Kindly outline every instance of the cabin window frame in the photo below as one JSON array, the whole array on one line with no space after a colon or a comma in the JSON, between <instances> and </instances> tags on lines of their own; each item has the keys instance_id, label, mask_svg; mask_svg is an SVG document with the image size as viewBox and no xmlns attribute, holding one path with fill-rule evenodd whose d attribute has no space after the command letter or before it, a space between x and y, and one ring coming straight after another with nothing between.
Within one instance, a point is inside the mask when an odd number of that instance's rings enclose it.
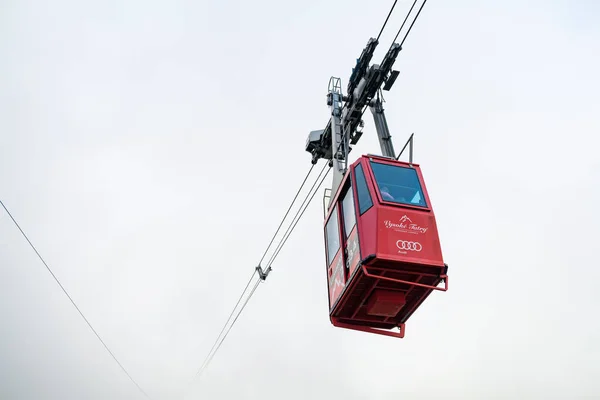
<instances>
[{"instance_id":1,"label":"cabin window frame","mask_svg":"<svg viewBox=\"0 0 600 400\"><path fill-rule=\"evenodd\" d=\"M364 167L363 167L362 163L360 163L354 167L354 174L356 187L356 191L357 195L354 202L358 205L358 210L360 217L374 206L374 201L373 201L367 180Z\"/></svg>"},{"instance_id":2,"label":"cabin window frame","mask_svg":"<svg viewBox=\"0 0 600 400\"><path fill-rule=\"evenodd\" d=\"M357 220L355 198L353 190L352 180L349 179L346 187L342 193L340 197L339 204L341 206L342 224L343 228L344 242L347 241L354 228L356 227L358 222ZM352 225L348 227L347 222L350 218L352 222ZM346 199L350 199L350 204L346 203Z\"/></svg>"},{"instance_id":3,"label":"cabin window frame","mask_svg":"<svg viewBox=\"0 0 600 400\"><path fill-rule=\"evenodd\" d=\"M391 164L379 161L369 160L369 164L373 181L373 185L381 202L394 205L414 207L427 210L430 208L427 196L425 191L419 174L416 168L395 164ZM415 177L411 177L418 186L417 188L411 186L411 189L416 189L421 198L421 203L415 203L408 201L396 200L392 200L384 198L381 191L381 187L386 187L385 183L382 184L378 178L374 165L380 165L389 168L395 168L398 170L403 169L412 171Z\"/></svg>"},{"instance_id":4,"label":"cabin window frame","mask_svg":"<svg viewBox=\"0 0 600 400\"><path fill-rule=\"evenodd\" d=\"M340 235L339 202L336 202L332 211L326 224L325 230L326 242L326 248L327 266L329 267L332 263L340 249L342 245L342 241ZM333 253L331 248L332 242L332 235L334 236L337 243L337 247ZM331 225L335 219L335 226L332 231L330 231Z\"/></svg>"}]
</instances>

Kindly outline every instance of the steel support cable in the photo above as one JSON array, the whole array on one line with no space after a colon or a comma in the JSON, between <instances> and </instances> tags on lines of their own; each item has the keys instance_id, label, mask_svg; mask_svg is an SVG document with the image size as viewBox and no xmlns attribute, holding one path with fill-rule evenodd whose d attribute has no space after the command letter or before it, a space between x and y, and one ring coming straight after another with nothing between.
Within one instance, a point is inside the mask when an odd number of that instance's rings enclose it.
<instances>
[{"instance_id":1,"label":"steel support cable","mask_svg":"<svg viewBox=\"0 0 600 400\"><path fill-rule=\"evenodd\" d=\"M427 1L428 0L424 0L421 5L416 15L412 21L409 27L400 44L401 49L403 45L411 30L419 16L423 8ZM396 40L400 34L411 13L417 2L417 0L414 0L414 1L405 18L402 24L393 40L391 45L390 48L391 49Z\"/></svg>"},{"instance_id":2,"label":"steel support cable","mask_svg":"<svg viewBox=\"0 0 600 400\"><path fill-rule=\"evenodd\" d=\"M237 314L235 318L218 345L208 360L205 366L199 371L199 376L206 369L212 360L214 356L218 351L229 333L235 324L239 317L251 298L258 287L262 279L258 279L250 293L243 304L240 310Z\"/></svg>"},{"instance_id":3,"label":"steel support cable","mask_svg":"<svg viewBox=\"0 0 600 400\"><path fill-rule=\"evenodd\" d=\"M323 167L319 173L317 177L300 206L292 220L292 222L284 234L278 245L275 250L275 251L269 260L266 265L267 268L271 266L274 260L281 249L285 243L286 239L285 240L286 234L289 238L288 232L291 234L290 230L293 230L293 222L298 216L302 212L303 214L302 208L308 199L311 192L314 188L323 172L328 165L326 162Z\"/></svg>"},{"instance_id":4,"label":"steel support cable","mask_svg":"<svg viewBox=\"0 0 600 400\"><path fill-rule=\"evenodd\" d=\"M396 35L392 41L392 45L390 46L390 50L391 48L396 41L405 24L413 9L417 2L417 0L414 0L414 1L411 7L406 15L404 20Z\"/></svg>"},{"instance_id":5,"label":"steel support cable","mask_svg":"<svg viewBox=\"0 0 600 400\"><path fill-rule=\"evenodd\" d=\"M133 378L117 358L97 332L69 294L60 281L46 262L33 244L17 222L3 202L0 199L0 203L15 225L29 244L49 272L85 322L110 355L137 388L146 398L150 399L150 397Z\"/></svg>"},{"instance_id":6,"label":"steel support cable","mask_svg":"<svg viewBox=\"0 0 600 400\"><path fill-rule=\"evenodd\" d=\"M272 264L285 244L292 232L314 197L316 193L320 188L325 179L331 170L331 166L325 174L321 179L318 186L309 198L309 194L305 198L299 209L296 214L292 221L294 221L288 228L275 252L272 256L267 264L269 266ZM309 193L312 191L316 183L323 172L328 165L327 162L323 167L312 186L309 190ZM332 154L336 154L345 142L345 133L341 140L336 149ZM308 198L308 202L303 210L302 207Z\"/></svg>"},{"instance_id":7,"label":"steel support cable","mask_svg":"<svg viewBox=\"0 0 600 400\"><path fill-rule=\"evenodd\" d=\"M226 337L239 317L242 311L245 307L257 288L261 280L259 279L255 285L230 326L228 330L227 327L228 324L235 312L240 302L247 290L256 272L256 269L251 276L244 290L240 296L235 306L229 316L221 331L203 363L196 374L196 376L201 375L202 371L206 369L223 342L225 337ZM287 217L313 169L315 165L314 163L309 169L293 199L277 229L261 258L259 265L261 264L269 250ZM219 343L219 340L225 331L225 334ZM320 176L322 172L318 174Z\"/></svg>"},{"instance_id":8,"label":"steel support cable","mask_svg":"<svg viewBox=\"0 0 600 400\"><path fill-rule=\"evenodd\" d=\"M218 336L204 361L199 369L196 374L197 377L206 365L210 362L211 356L213 353L213 349L216 353L215 346L216 348L220 337L221 337L239 304L251 283L253 278L256 273L256 269L252 274L246 286L242 292L236 304L232 310L227 320Z\"/></svg>"},{"instance_id":9,"label":"steel support cable","mask_svg":"<svg viewBox=\"0 0 600 400\"><path fill-rule=\"evenodd\" d=\"M330 167L325 174L321 179L317 187L310 197L306 205L296 220L291 227L286 237L284 234L284 239L276 252L273 256L270 262L272 263L278 255L281 250L296 226L314 197L314 196L319 190L323 182L331 170Z\"/></svg>"},{"instance_id":10,"label":"steel support cable","mask_svg":"<svg viewBox=\"0 0 600 400\"><path fill-rule=\"evenodd\" d=\"M417 13L410 26L401 43L400 42L400 46L401 48L403 44L410 32L414 24L418 18L422 9L427 1L428 0L424 0L420 7L418 12Z\"/></svg>"},{"instance_id":11,"label":"steel support cable","mask_svg":"<svg viewBox=\"0 0 600 400\"><path fill-rule=\"evenodd\" d=\"M233 322L219 343L219 339L227 327L227 324L231 318L237 307L237 303L234 309L230 315L230 317L221 332L219 336L215 342L215 344L209 353L205 361L202 366L196 375L200 375L202 371L206 369L214 356L221 346L225 338L228 334L239 317L241 313L254 293L258 286L261 281L260 278L256 283L240 310L237 314ZM317 178L309 190L309 194L315 186L315 185L323 171L327 167L326 163L323 168L317 177ZM252 276L242 294L238 300L238 305L241 300L249 285L252 280ZM291 209L300 191L300 189L294 198L291 205L286 214L287 215ZM281 243L276 247L276 251L280 250L281 246L282 239L279 243ZM300 210L308 197L308 193L301 205ZM289 226L284 234L284 238L289 230ZM270 260L267 264L268 267L273 262ZM298 216L299 211L298 211L292 221ZM303 182L302 187L306 181L307 176ZM310 170L309 175L312 170L313 165ZM215 348L216 344L216 350ZM313 195L314 197L314 192ZM285 221L285 216L284 219ZM281 223L280 226L281 228ZM213 351L214 348L214 352Z\"/></svg>"},{"instance_id":12,"label":"steel support cable","mask_svg":"<svg viewBox=\"0 0 600 400\"><path fill-rule=\"evenodd\" d=\"M378 35L376 40L378 41L381 35L384 30L389 19L398 0L395 0L391 8L383 25Z\"/></svg>"},{"instance_id":13,"label":"steel support cable","mask_svg":"<svg viewBox=\"0 0 600 400\"><path fill-rule=\"evenodd\" d=\"M277 234L278 234L285 220L297 198L313 169L316 164L312 164L301 185L293 199L278 227L270 242L262 256L259 262L259 266L262 263Z\"/></svg>"},{"instance_id":14,"label":"steel support cable","mask_svg":"<svg viewBox=\"0 0 600 400\"><path fill-rule=\"evenodd\" d=\"M330 167L321 179L318 185L310 197L307 195L300 208L301 212L296 213L295 220L284 236L273 257L271 258L270 263L272 263L275 259L288 239L297 224L312 201L312 200L330 171ZM227 330L214 351L207 359L206 363L201 368L198 372L199 376L206 369L221 346L251 298L261 282L259 278L243 304L232 323ZM319 174L319 177L325 169L323 168ZM311 190L315 187L314 183ZM308 202L306 203L307 198ZM327 167L326 163L325 167Z\"/></svg>"}]
</instances>

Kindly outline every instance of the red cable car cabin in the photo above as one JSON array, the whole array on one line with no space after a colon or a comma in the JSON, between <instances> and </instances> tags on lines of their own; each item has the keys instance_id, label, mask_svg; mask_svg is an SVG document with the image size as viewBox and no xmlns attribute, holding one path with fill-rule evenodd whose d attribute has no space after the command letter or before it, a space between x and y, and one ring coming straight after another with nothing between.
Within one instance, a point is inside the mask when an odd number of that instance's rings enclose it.
<instances>
[{"instance_id":1,"label":"red cable car cabin","mask_svg":"<svg viewBox=\"0 0 600 400\"><path fill-rule=\"evenodd\" d=\"M444 263L434 214L419 166L384 157L370 155L361 157L351 165L334 196L325 220L325 235L330 318L334 326L404 338L405 323L433 290L447 291L448 287L447 267ZM441 281L445 281L445 288L436 287ZM390 330L398 326L399 332Z\"/></svg>"}]
</instances>

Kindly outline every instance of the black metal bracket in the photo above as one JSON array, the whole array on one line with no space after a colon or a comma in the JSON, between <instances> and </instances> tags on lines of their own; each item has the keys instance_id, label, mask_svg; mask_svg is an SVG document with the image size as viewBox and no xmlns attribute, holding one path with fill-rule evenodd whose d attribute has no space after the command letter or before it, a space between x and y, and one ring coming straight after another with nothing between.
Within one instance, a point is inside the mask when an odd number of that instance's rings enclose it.
<instances>
[{"instance_id":1,"label":"black metal bracket","mask_svg":"<svg viewBox=\"0 0 600 400\"><path fill-rule=\"evenodd\" d=\"M265 270L267 271L263 271L262 267L260 265L256 267L256 271L258 272L259 276L259 278L263 281L265 281L269 274L272 270L270 266Z\"/></svg>"}]
</instances>

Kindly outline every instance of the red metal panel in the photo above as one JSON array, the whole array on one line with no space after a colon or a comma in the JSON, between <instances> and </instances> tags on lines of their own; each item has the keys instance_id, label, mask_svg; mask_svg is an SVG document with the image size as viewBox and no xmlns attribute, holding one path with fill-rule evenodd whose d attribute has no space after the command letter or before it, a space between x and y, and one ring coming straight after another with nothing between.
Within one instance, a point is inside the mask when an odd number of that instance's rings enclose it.
<instances>
[{"instance_id":1,"label":"red metal panel","mask_svg":"<svg viewBox=\"0 0 600 400\"><path fill-rule=\"evenodd\" d=\"M353 167L360 163L363 169L366 181L370 194L373 206L361 215L357 200L356 199L357 220L359 235L359 240L362 259L372 254L375 254L377 250L377 215L378 199L371 179L369 166L367 162L368 158L362 157L351 167Z\"/></svg>"},{"instance_id":2,"label":"red metal panel","mask_svg":"<svg viewBox=\"0 0 600 400\"><path fill-rule=\"evenodd\" d=\"M342 254L342 251L338 251L331 265L328 269L328 282L329 286L330 308L335 304L346 284L346 279L344 275L344 266Z\"/></svg>"},{"instance_id":3,"label":"red metal panel","mask_svg":"<svg viewBox=\"0 0 600 400\"><path fill-rule=\"evenodd\" d=\"M366 257L377 252L377 206L375 202L375 205L361 216L357 217L358 222L360 251L362 258Z\"/></svg>"},{"instance_id":4,"label":"red metal panel","mask_svg":"<svg viewBox=\"0 0 600 400\"><path fill-rule=\"evenodd\" d=\"M442 254L435 219L432 213L397 207L387 207L381 206L378 211L377 232L377 257L386 259L417 263L443 266Z\"/></svg>"},{"instance_id":5,"label":"red metal panel","mask_svg":"<svg viewBox=\"0 0 600 400\"><path fill-rule=\"evenodd\" d=\"M376 289L370 296L366 307L367 309L367 314L378 316L395 317L403 306L406 304L405 293L396 291Z\"/></svg>"}]
</instances>

